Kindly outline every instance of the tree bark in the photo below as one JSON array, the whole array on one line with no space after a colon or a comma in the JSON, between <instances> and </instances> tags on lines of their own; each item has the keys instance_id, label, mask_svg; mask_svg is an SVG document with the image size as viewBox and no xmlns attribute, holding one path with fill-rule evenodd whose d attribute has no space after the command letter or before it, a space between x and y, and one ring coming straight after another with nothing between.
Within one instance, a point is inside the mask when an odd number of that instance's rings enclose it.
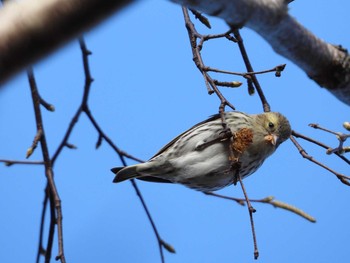
<instances>
[{"instance_id":1,"label":"tree bark","mask_svg":"<svg viewBox=\"0 0 350 263\"><path fill-rule=\"evenodd\" d=\"M210 0L171 0L174 2L205 13L211 15L222 18L230 25L234 27L240 27L245 26L253 30L262 36L272 47L277 53L287 58L304 70L307 75L321 86L327 89L340 100L349 105L350 105L350 58L346 50L325 42L314 35L289 15L287 6L290 1L286 0L218 0L214 1Z\"/></svg>"},{"instance_id":2,"label":"tree bark","mask_svg":"<svg viewBox=\"0 0 350 263\"><path fill-rule=\"evenodd\" d=\"M17 72L56 49L62 44L78 35L115 11L132 2L132 0L111 0L107 1L95 0L25 0L21 1L6 1L4 5L0 10L0 84Z\"/></svg>"}]
</instances>

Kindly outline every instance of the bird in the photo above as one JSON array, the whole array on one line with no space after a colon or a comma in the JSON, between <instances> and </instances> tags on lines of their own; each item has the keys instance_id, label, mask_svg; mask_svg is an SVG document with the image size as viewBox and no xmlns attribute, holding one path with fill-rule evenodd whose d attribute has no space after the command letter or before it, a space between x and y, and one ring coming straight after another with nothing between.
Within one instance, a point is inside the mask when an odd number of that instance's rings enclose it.
<instances>
[{"instance_id":1,"label":"bird","mask_svg":"<svg viewBox=\"0 0 350 263\"><path fill-rule=\"evenodd\" d=\"M112 168L111 170L115 175L113 182L117 183L134 178L146 181L155 182L177 183L202 192L211 192L219 190L232 184L236 184L238 176L242 179L254 173L270 155L274 153L281 143L287 140L291 134L291 126L286 117L277 112L266 112L258 114L248 114L237 111L233 111L216 114L194 126L176 137L157 152L149 161L129 166Z\"/></svg>"}]
</instances>

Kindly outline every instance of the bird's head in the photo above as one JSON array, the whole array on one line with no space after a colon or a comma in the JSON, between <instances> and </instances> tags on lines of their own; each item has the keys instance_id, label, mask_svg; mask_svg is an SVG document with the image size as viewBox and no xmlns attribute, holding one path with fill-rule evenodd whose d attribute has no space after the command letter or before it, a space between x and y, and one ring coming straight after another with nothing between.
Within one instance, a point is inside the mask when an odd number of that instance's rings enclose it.
<instances>
[{"instance_id":1,"label":"bird's head","mask_svg":"<svg viewBox=\"0 0 350 263\"><path fill-rule=\"evenodd\" d=\"M285 117L281 114L277 112L268 112L257 115L257 120L262 127L264 131L264 141L269 144L273 145L276 148L283 142L288 139L291 134L291 127L286 117Z\"/></svg>"}]
</instances>

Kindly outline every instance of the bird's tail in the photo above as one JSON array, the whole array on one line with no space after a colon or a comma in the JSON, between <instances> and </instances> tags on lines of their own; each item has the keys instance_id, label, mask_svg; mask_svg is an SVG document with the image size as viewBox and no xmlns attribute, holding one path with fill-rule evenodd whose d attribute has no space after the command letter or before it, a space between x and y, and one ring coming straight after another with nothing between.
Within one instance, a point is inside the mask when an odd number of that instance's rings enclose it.
<instances>
[{"instance_id":1,"label":"bird's tail","mask_svg":"<svg viewBox=\"0 0 350 263\"><path fill-rule=\"evenodd\" d=\"M122 167L116 167L111 169L112 172L116 175L113 181L115 183L121 182L125 180L131 179L140 176L136 171L137 165L130 165L132 166Z\"/></svg>"}]
</instances>

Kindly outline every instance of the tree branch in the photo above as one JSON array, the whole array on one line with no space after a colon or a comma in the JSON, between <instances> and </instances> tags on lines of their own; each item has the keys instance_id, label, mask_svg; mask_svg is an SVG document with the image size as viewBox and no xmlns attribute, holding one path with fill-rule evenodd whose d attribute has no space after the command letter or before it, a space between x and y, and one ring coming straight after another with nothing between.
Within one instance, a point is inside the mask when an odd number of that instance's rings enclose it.
<instances>
[{"instance_id":1,"label":"tree branch","mask_svg":"<svg viewBox=\"0 0 350 263\"><path fill-rule=\"evenodd\" d=\"M30 64L43 57L61 45L102 20L115 11L132 2L134 0L114 0L110 1L88 0L26 0L22 1L10 1L6 2L0 12L0 84L17 72Z\"/></svg>"},{"instance_id":2,"label":"tree branch","mask_svg":"<svg viewBox=\"0 0 350 263\"><path fill-rule=\"evenodd\" d=\"M314 35L300 24L287 13L287 6L290 1L284 0L253 0L249 1L241 0L219 0L215 1L207 0L172 0L172 1L185 6L223 19L229 24L234 27L246 26L261 35L272 47L277 53L289 59L305 71L305 73L319 85L326 88L340 100L349 105L350 105L350 57L345 49L325 42Z\"/></svg>"},{"instance_id":3,"label":"tree branch","mask_svg":"<svg viewBox=\"0 0 350 263\"><path fill-rule=\"evenodd\" d=\"M276 52L292 61L305 71L307 75L321 86L326 88L341 101L350 105L350 57L345 49L340 46L335 46L325 42L314 35L288 14L287 10L288 0L253 0L249 1L241 0L219 0L215 1L207 0L196 1L192 0L172 0L172 1L223 19L232 26L237 27L245 26L252 29L265 38ZM100 21L115 11L134 1L132 0L116 0L110 1L84 0L25 0L6 3L0 12L0 84L26 66L43 57L64 43Z\"/></svg>"},{"instance_id":4,"label":"tree branch","mask_svg":"<svg viewBox=\"0 0 350 263\"><path fill-rule=\"evenodd\" d=\"M59 251L56 260L60 260L62 263L66 263L64 252L63 244L62 217L61 200L58 193L55 182L54 177L52 166L52 162L49 156L48 144L46 139L44 130L42 116L40 106L40 97L32 69L30 68L28 71L28 76L33 103L36 123L37 129L37 135L40 134L40 138L36 135L36 140L40 141L41 149L44 162L45 169L45 173L47 180L46 194L50 200L50 228L48 242L46 251L45 256L45 262L50 262L54 235L54 228L57 223L58 239L58 243Z\"/></svg>"}]
</instances>

